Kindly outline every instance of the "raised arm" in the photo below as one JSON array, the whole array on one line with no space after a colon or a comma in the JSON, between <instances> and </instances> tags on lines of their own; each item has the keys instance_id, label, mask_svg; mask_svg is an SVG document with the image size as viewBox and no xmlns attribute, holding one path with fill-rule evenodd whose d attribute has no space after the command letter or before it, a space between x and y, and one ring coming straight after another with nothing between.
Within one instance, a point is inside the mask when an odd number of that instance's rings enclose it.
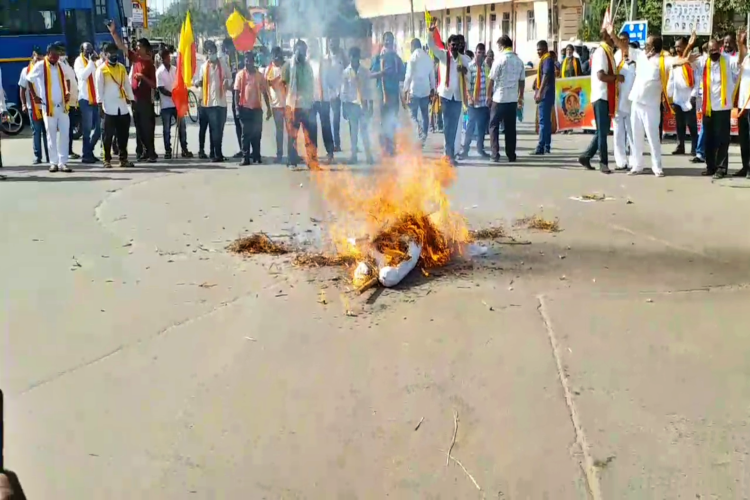
<instances>
[{"instance_id":1,"label":"raised arm","mask_svg":"<svg viewBox=\"0 0 750 500\"><path fill-rule=\"evenodd\" d=\"M614 27L612 23L609 23L602 32L603 42L610 41L618 48L623 51L628 50L628 42L619 38L615 33Z\"/></svg>"},{"instance_id":2,"label":"raised arm","mask_svg":"<svg viewBox=\"0 0 750 500\"><path fill-rule=\"evenodd\" d=\"M438 59L441 63L446 63L447 59L447 52L444 48L440 48L437 44L434 39L434 34L437 24L437 19L433 18L432 22L429 28L429 35L427 39L428 46L432 52Z\"/></svg>"},{"instance_id":3,"label":"raised arm","mask_svg":"<svg viewBox=\"0 0 750 500\"><path fill-rule=\"evenodd\" d=\"M697 35L695 30L693 30L693 31L687 45L685 49L681 55L685 58L691 53L695 45L697 39Z\"/></svg>"},{"instance_id":4,"label":"raised arm","mask_svg":"<svg viewBox=\"0 0 750 500\"><path fill-rule=\"evenodd\" d=\"M129 52L129 48L125 44L121 37L117 32L117 28L114 21L110 21L107 25L114 42L121 51L127 56Z\"/></svg>"}]
</instances>

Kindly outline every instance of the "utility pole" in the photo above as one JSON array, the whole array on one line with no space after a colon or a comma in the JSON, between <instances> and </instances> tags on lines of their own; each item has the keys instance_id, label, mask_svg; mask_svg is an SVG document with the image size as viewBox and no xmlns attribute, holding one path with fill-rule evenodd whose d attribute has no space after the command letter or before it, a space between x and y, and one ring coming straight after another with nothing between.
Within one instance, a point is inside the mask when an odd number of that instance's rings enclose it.
<instances>
[{"instance_id":1,"label":"utility pole","mask_svg":"<svg viewBox=\"0 0 750 500\"><path fill-rule=\"evenodd\" d=\"M637 19L637 1L635 0L631 0L630 10L629 15L629 20L632 21Z\"/></svg>"},{"instance_id":2,"label":"utility pole","mask_svg":"<svg viewBox=\"0 0 750 500\"><path fill-rule=\"evenodd\" d=\"M414 8L414 0L410 0L410 13L411 11L410 27L411 35L412 39L415 38L415 22L414 15L415 17Z\"/></svg>"}]
</instances>

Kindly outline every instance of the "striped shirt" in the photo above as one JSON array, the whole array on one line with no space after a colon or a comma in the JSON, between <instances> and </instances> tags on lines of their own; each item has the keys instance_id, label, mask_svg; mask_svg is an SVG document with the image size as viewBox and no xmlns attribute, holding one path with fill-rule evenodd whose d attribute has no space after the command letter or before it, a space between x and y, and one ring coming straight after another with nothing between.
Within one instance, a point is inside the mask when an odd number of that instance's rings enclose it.
<instances>
[{"instance_id":1,"label":"striped shirt","mask_svg":"<svg viewBox=\"0 0 750 500\"><path fill-rule=\"evenodd\" d=\"M489 77L489 68L482 62L482 77L480 82L480 86L478 90L478 99L477 96L477 91L476 86L478 70L476 61L472 61L468 66L469 78L470 85L469 86L469 97L475 100L472 107L478 108L483 107L487 107L487 84Z\"/></svg>"},{"instance_id":2,"label":"striped shirt","mask_svg":"<svg viewBox=\"0 0 750 500\"><path fill-rule=\"evenodd\" d=\"M496 57L490 72L490 77L494 82L493 102L498 103L509 103L518 101L519 83L525 81L525 69L522 61L516 54L509 50L503 50Z\"/></svg>"}]
</instances>

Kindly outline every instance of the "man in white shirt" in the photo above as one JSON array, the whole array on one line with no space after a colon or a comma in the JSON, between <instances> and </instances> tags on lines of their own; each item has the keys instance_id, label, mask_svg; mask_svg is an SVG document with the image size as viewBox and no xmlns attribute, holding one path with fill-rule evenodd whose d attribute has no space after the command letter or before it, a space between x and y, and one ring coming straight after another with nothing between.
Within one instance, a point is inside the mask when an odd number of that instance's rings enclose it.
<instances>
[{"instance_id":1,"label":"man in white shirt","mask_svg":"<svg viewBox=\"0 0 750 500\"><path fill-rule=\"evenodd\" d=\"M49 162L49 154L46 142L46 135L41 107L35 103L31 96L30 89L32 85L28 80L28 75L35 63L43 59L44 55L42 51L39 47L35 46L32 50L31 60L28 66L24 67L21 72L18 84L20 91L20 99L23 113L28 113L32 130L33 139L34 165L38 165L42 163L42 150L44 149L47 162Z\"/></svg>"},{"instance_id":2,"label":"man in white shirt","mask_svg":"<svg viewBox=\"0 0 750 500\"><path fill-rule=\"evenodd\" d=\"M633 43L628 46L628 51L619 50L615 55L615 62L618 74L623 76L623 81L617 83L618 89L618 100L614 120L614 154L616 166L616 170L628 170L628 148L633 151L633 134L631 126L631 103L628 97L633 85L635 77L635 62L629 58L629 49L637 48L637 44ZM622 36L628 37L627 32L623 32Z\"/></svg>"},{"instance_id":3,"label":"man in white shirt","mask_svg":"<svg viewBox=\"0 0 750 500\"><path fill-rule=\"evenodd\" d=\"M449 37L446 44L448 50L439 48L434 39L434 32L436 25L436 20L434 20L427 38L429 47L439 62L440 82L437 92L441 100L444 124L445 156L453 166L456 162L456 138L463 107L468 105L468 66L471 61L469 57L459 53L459 42L454 34Z\"/></svg>"},{"instance_id":4,"label":"man in white shirt","mask_svg":"<svg viewBox=\"0 0 750 500\"><path fill-rule=\"evenodd\" d=\"M172 94L177 82L177 74L176 69L171 63L171 54L167 47L162 47L160 54L162 63L156 72L156 80L157 90L160 94L161 106L161 117L163 129L163 137L165 152L164 159L168 160L172 159L171 132L172 122L177 123L178 127L178 137L181 147L181 158L192 158L193 154L188 150L186 130L186 123L184 119L178 120L177 111L176 107L172 98Z\"/></svg>"},{"instance_id":5,"label":"man in white shirt","mask_svg":"<svg viewBox=\"0 0 750 500\"><path fill-rule=\"evenodd\" d=\"M332 163L334 155L334 145L331 124L331 99L334 94L333 86L335 82L332 77L335 72L330 66L330 61L321 57L321 53L318 40L314 40L309 47L309 63L312 68L314 80L314 101L311 113L311 120L316 123L319 116L320 122L320 129L327 155L326 159L327 163Z\"/></svg>"},{"instance_id":6,"label":"man in white shirt","mask_svg":"<svg viewBox=\"0 0 750 500\"><path fill-rule=\"evenodd\" d=\"M276 151L276 162L281 164L283 157L283 148L285 124L286 120L285 106L286 98L284 86L282 80L282 68L284 64L283 52L280 46L276 46L271 51L272 61L266 69L265 77L267 81L273 116L275 125Z\"/></svg>"},{"instance_id":7,"label":"man in white shirt","mask_svg":"<svg viewBox=\"0 0 750 500\"><path fill-rule=\"evenodd\" d=\"M701 174L718 179L725 177L728 172L728 151L730 143L731 125L731 113L733 106L733 98L740 72L739 64L733 60L731 56L721 53L721 48L718 41L710 40L708 44L708 57L698 60L696 65L703 74L704 97L703 106L703 125L705 129L705 152L706 170ZM744 42L739 48L739 56L737 60L744 60L747 50Z\"/></svg>"},{"instance_id":8,"label":"man in white shirt","mask_svg":"<svg viewBox=\"0 0 750 500\"><path fill-rule=\"evenodd\" d=\"M227 91L232 89L231 70L225 62L218 57L216 45L212 40L206 40L204 44L204 50L207 55L207 60L196 73L193 80L193 85L203 87L202 100L205 114L208 120L209 134L214 153L212 162L221 162L225 161L222 148L223 135L227 114Z\"/></svg>"},{"instance_id":9,"label":"man in white shirt","mask_svg":"<svg viewBox=\"0 0 750 500\"><path fill-rule=\"evenodd\" d=\"M696 151L698 136L696 108L696 99L693 95L696 86L695 71L692 65L684 65L677 69L670 71L668 85L668 96L672 100L675 116L678 141L678 145L672 155L682 155L686 154L685 145L686 127L690 130L691 146L690 154L694 156ZM679 37L675 44L676 53L685 57L690 53L695 42L694 36L689 42L685 37Z\"/></svg>"},{"instance_id":10,"label":"man in white shirt","mask_svg":"<svg viewBox=\"0 0 750 500\"><path fill-rule=\"evenodd\" d=\"M94 149L101 136L101 122L98 111L98 100L96 95L94 82L97 63L97 58L92 44L87 42L81 45L81 55L73 62L79 89L79 100L81 115L82 139L82 163L94 163L98 161L94 155Z\"/></svg>"},{"instance_id":11,"label":"man in white shirt","mask_svg":"<svg viewBox=\"0 0 750 500\"><path fill-rule=\"evenodd\" d=\"M60 62L69 84L68 113L70 123L69 128L68 140L69 148L69 158L75 160L79 159L82 157L73 151L73 132L75 127L80 127L81 115L79 107L79 88L76 74L72 66L68 60L65 46L61 43L59 44L61 52L60 58Z\"/></svg>"},{"instance_id":12,"label":"man in white shirt","mask_svg":"<svg viewBox=\"0 0 750 500\"><path fill-rule=\"evenodd\" d=\"M599 48L591 54L590 66L591 70L591 84L590 98L595 117L596 131L588 148L579 158L579 164L592 171L591 159L599 152L599 170L605 174L611 173L608 164L608 136L611 129L611 123L616 114L616 85L624 81L624 76L618 74L614 56L614 47L618 40L613 40L616 36L602 31L602 42ZM621 51L627 51L629 42L627 38L619 39Z\"/></svg>"},{"instance_id":13,"label":"man in white shirt","mask_svg":"<svg viewBox=\"0 0 750 500\"><path fill-rule=\"evenodd\" d=\"M49 44L47 51L47 56L33 66L27 77L31 85L30 90L35 103L41 106L45 128L47 132L48 149L50 158L50 172L73 172L67 165L69 148L69 130L70 122L67 110L67 103L70 96L69 83L59 59L60 55L60 50L57 44Z\"/></svg>"},{"instance_id":14,"label":"man in white shirt","mask_svg":"<svg viewBox=\"0 0 750 500\"><path fill-rule=\"evenodd\" d=\"M750 55L746 55L742 61L740 68L740 86L738 94L738 124L742 166L740 170L734 174L736 177L745 176L750 179ZM740 43L746 47L746 34L740 36Z\"/></svg>"},{"instance_id":15,"label":"man in white shirt","mask_svg":"<svg viewBox=\"0 0 750 500\"><path fill-rule=\"evenodd\" d=\"M420 40L416 38L411 41L412 54L406 66L406 71L404 83L404 89L406 96L406 100L409 104L412 119L417 129L417 135L423 147L427 139L429 123L429 106L430 98L436 88L434 66L428 53L424 51Z\"/></svg>"},{"instance_id":16,"label":"man in white shirt","mask_svg":"<svg viewBox=\"0 0 750 500\"><path fill-rule=\"evenodd\" d=\"M663 83L668 75L662 74L662 70L667 71L693 60L698 56L691 56L691 60L680 57L662 56L663 47L662 40L659 36L650 36L647 40L644 50L630 48L631 59L636 61L636 74L634 84L629 96L632 103L631 110L631 125L634 136L633 140L632 163L629 175L635 175L643 173L644 131L651 150L651 167L654 174L658 177L663 177L659 126L661 115L661 104L666 93ZM621 49L628 44L621 39L615 37L615 41ZM610 24L607 29L609 35L614 38L614 28Z\"/></svg>"},{"instance_id":17,"label":"man in white shirt","mask_svg":"<svg viewBox=\"0 0 750 500\"><path fill-rule=\"evenodd\" d=\"M516 150L517 136L516 132L517 112L523 105L523 96L525 88L525 70L523 62L513 51L513 42L506 34L499 38L497 43L499 52L496 56L490 72L490 78L487 93L487 104L491 107L489 128L491 147L491 160L496 163L500 161L499 144L499 133L501 124L504 131L505 152L509 162L515 162L517 157Z\"/></svg>"},{"instance_id":18,"label":"man in white shirt","mask_svg":"<svg viewBox=\"0 0 750 500\"><path fill-rule=\"evenodd\" d=\"M340 94L342 102L342 111L345 118L349 123L351 138L351 152L350 163L354 164L358 162L357 154L359 139L361 136L367 158L367 163L372 164L374 160L371 152L369 132L369 122L372 116L373 104L372 88L370 74L367 68L360 65L361 50L357 47L352 47L349 51L350 64L344 71L342 77L342 85Z\"/></svg>"},{"instance_id":19,"label":"man in white shirt","mask_svg":"<svg viewBox=\"0 0 750 500\"><path fill-rule=\"evenodd\" d=\"M117 46L111 42L106 49L107 59L95 72L95 88L99 101L100 113L104 115L103 139L104 159L103 164L105 168L111 168L111 153L113 140L116 136L119 151L120 167L133 167L132 163L128 161L127 147L128 143L130 123L130 111L128 106L134 99L131 81L124 66L118 62Z\"/></svg>"},{"instance_id":20,"label":"man in white shirt","mask_svg":"<svg viewBox=\"0 0 750 500\"><path fill-rule=\"evenodd\" d=\"M327 58L332 72L331 79L332 90L331 105L331 109L333 116L333 132L334 152L341 152L340 128L340 124L342 108L342 102L340 96L340 91L342 83L343 71L347 68L349 63L345 54L340 45L340 39L333 37L328 40L328 51Z\"/></svg>"}]
</instances>

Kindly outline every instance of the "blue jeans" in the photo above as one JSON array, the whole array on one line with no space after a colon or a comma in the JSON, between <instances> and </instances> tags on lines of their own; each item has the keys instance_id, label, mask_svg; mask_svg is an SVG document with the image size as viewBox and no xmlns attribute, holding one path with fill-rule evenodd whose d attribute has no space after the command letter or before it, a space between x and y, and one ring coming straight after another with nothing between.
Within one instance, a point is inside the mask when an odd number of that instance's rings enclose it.
<instances>
[{"instance_id":1,"label":"blue jeans","mask_svg":"<svg viewBox=\"0 0 750 500\"><path fill-rule=\"evenodd\" d=\"M703 125L703 120L702 118L701 127L698 136L698 140L696 150L696 156L700 158L705 159L705 138L704 134L705 128Z\"/></svg>"},{"instance_id":2,"label":"blue jeans","mask_svg":"<svg viewBox=\"0 0 750 500\"><path fill-rule=\"evenodd\" d=\"M427 139L429 123L429 96L424 97L411 97L409 104L409 106L411 113L411 117L417 128L418 137L422 141L423 145ZM421 121L420 118L419 113L421 113Z\"/></svg>"},{"instance_id":3,"label":"blue jeans","mask_svg":"<svg viewBox=\"0 0 750 500\"><path fill-rule=\"evenodd\" d=\"M101 121L98 106L92 105L86 100L79 101L81 114L82 138L83 143L82 148L82 158L89 159L94 157L94 149L101 136Z\"/></svg>"},{"instance_id":4,"label":"blue jeans","mask_svg":"<svg viewBox=\"0 0 750 500\"><path fill-rule=\"evenodd\" d=\"M40 161L42 160L42 141L43 135L46 135L44 129L44 123L42 119L38 121L34 120L32 115L30 112L29 115L33 136L33 150L35 158ZM46 151L46 137L44 143ZM48 152L47 155L46 153L48 163Z\"/></svg>"},{"instance_id":5,"label":"blue jeans","mask_svg":"<svg viewBox=\"0 0 750 500\"><path fill-rule=\"evenodd\" d=\"M551 143L552 127L551 116L554 106L554 101L549 99L544 99L538 103L539 125L539 141L536 150L539 152L549 152L551 148Z\"/></svg>"},{"instance_id":6,"label":"blue jeans","mask_svg":"<svg viewBox=\"0 0 750 500\"><path fill-rule=\"evenodd\" d=\"M451 162L455 159L456 153L454 150L456 134L457 134L462 111L462 102L458 100L449 100L441 97L441 101L443 114L445 146L444 148L445 154Z\"/></svg>"},{"instance_id":7,"label":"blue jeans","mask_svg":"<svg viewBox=\"0 0 750 500\"><path fill-rule=\"evenodd\" d=\"M386 102L383 102L381 108L381 141L385 156L393 156L395 153L395 134L398 127L398 114L400 103L400 98L397 93L394 95L388 95Z\"/></svg>"},{"instance_id":8,"label":"blue jeans","mask_svg":"<svg viewBox=\"0 0 750 500\"><path fill-rule=\"evenodd\" d=\"M490 116L490 108L486 107L469 107L468 112L468 124L463 146L463 154L467 156L473 138L476 137L477 145L477 151L481 154L485 154L484 143L484 138L489 126Z\"/></svg>"}]
</instances>

